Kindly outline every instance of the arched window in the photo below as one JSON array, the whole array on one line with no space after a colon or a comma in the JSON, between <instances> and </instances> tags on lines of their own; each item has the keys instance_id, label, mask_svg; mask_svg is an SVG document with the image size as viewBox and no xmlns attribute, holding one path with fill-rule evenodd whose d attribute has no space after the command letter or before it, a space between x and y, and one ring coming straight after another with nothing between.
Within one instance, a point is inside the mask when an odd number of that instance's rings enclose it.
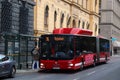
<instances>
[{"instance_id":1,"label":"arched window","mask_svg":"<svg viewBox=\"0 0 120 80\"><path fill-rule=\"evenodd\" d=\"M71 18L70 16L67 22L67 27L71 26L70 25Z\"/></svg>"},{"instance_id":2,"label":"arched window","mask_svg":"<svg viewBox=\"0 0 120 80\"><path fill-rule=\"evenodd\" d=\"M78 28L80 28L80 19L78 22Z\"/></svg>"},{"instance_id":3,"label":"arched window","mask_svg":"<svg viewBox=\"0 0 120 80\"><path fill-rule=\"evenodd\" d=\"M12 28L12 4L6 0L4 0L0 3L1 7L1 15L0 13L1 17L1 21L0 26L1 24L0 28L0 32L11 32Z\"/></svg>"},{"instance_id":4,"label":"arched window","mask_svg":"<svg viewBox=\"0 0 120 80\"><path fill-rule=\"evenodd\" d=\"M49 12L49 8L50 7L46 6L44 14L44 25L45 29L48 29L48 22Z\"/></svg>"},{"instance_id":5,"label":"arched window","mask_svg":"<svg viewBox=\"0 0 120 80\"><path fill-rule=\"evenodd\" d=\"M64 20L64 14L62 14L60 24L61 29L62 28Z\"/></svg>"},{"instance_id":6,"label":"arched window","mask_svg":"<svg viewBox=\"0 0 120 80\"><path fill-rule=\"evenodd\" d=\"M73 26L71 26L75 28L76 27L76 23L74 19L73 22Z\"/></svg>"},{"instance_id":7,"label":"arched window","mask_svg":"<svg viewBox=\"0 0 120 80\"><path fill-rule=\"evenodd\" d=\"M77 4L79 4L79 1L81 0L77 0Z\"/></svg>"},{"instance_id":8,"label":"arched window","mask_svg":"<svg viewBox=\"0 0 120 80\"><path fill-rule=\"evenodd\" d=\"M97 33L97 28L98 30L97 24L95 24L95 36Z\"/></svg>"},{"instance_id":9,"label":"arched window","mask_svg":"<svg viewBox=\"0 0 120 80\"><path fill-rule=\"evenodd\" d=\"M86 9L88 9L88 0L86 0Z\"/></svg>"},{"instance_id":10,"label":"arched window","mask_svg":"<svg viewBox=\"0 0 120 80\"><path fill-rule=\"evenodd\" d=\"M87 25L87 29L89 29L90 24L88 22Z\"/></svg>"},{"instance_id":11,"label":"arched window","mask_svg":"<svg viewBox=\"0 0 120 80\"><path fill-rule=\"evenodd\" d=\"M56 28L56 24L57 18L57 12L55 10L54 15L54 30Z\"/></svg>"},{"instance_id":12,"label":"arched window","mask_svg":"<svg viewBox=\"0 0 120 80\"><path fill-rule=\"evenodd\" d=\"M95 24L95 32L97 32L97 24Z\"/></svg>"},{"instance_id":13,"label":"arched window","mask_svg":"<svg viewBox=\"0 0 120 80\"><path fill-rule=\"evenodd\" d=\"M101 10L101 1L103 0L99 0L99 7Z\"/></svg>"},{"instance_id":14,"label":"arched window","mask_svg":"<svg viewBox=\"0 0 120 80\"><path fill-rule=\"evenodd\" d=\"M98 32L100 35L100 29L99 27Z\"/></svg>"},{"instance_id":15,"label":"arched window","mask_svg":"<svg viewBox=\"0 0 120 80\"><path fill-rule=\"evenodd\" d=\"M19 32L23 34L27 34L29 26L28 22L29 20L28 21L29 17L28 19L29 15L29 10L26 6L26 2L24 1L22 1L22 6L20 7L20 11L19 15L20 13L19 18L19 23L20 21L19 28L20 26Z\"/></svg>"},{"instance_id":16,"label":"arched window","mask_svg":"<svg viewBox=\"0 0 120 80\"><path fill-rule=\"evenodd\" d=\"M97 0L95 0L95 10L96 12L97 4Z\"/></svg>"},{"instance_id":17,"label":"arched window","mask_svg":"<svg viewBox=\"0 0 120 80\"><path fill-rule=\"evenodd\" d=\"M83 0L82 1L82 8L84 4Z\"/></svg>"},{"instance_id":18,"label":"arched window","mask_svg":"<svg viewBox=\"0 0 120 80\"><path fill-rule=\"evenodd\" d=\"M85 23L83 20L82 27L84 30Z\"/></svg>"}]
</instances>

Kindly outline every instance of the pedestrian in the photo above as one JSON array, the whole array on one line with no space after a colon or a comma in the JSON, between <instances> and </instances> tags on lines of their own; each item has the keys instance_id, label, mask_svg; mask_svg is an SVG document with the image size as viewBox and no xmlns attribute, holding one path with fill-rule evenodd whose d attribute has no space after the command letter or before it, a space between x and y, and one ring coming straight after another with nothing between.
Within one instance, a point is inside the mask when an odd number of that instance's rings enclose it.
<instances>
[{"instance_id":1,"label":"pedestrian","mask_svg":"<svg viewBox=\"0 0 120 80\"><path fill-rule=\"evenodd\" d=\"M39 59L40 49L38 47L34 47L36 48L33 48L31 52L32 54L33 59L32 68L34 71L35 69L38 70L39 68Z\"/></svg>"}]
</instances>

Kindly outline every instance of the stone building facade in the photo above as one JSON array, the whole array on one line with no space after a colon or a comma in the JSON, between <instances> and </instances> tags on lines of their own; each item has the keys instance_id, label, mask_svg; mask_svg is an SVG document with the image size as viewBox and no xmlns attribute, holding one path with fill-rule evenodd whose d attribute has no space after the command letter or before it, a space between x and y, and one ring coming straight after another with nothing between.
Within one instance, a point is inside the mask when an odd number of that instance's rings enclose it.
<instances>
[{"instance_id":1,"label":"stone building facade","mask_svg":"<svg viewBox=\"0 0 120 80\"><path fill-rule=\"evenodd\" d=\"M98 26L99 22L99 0L34 0L36 3L36 5L34 9L34 32L35 36L40 36L42 34L47 34L52 33L53 29L57 28L72 27L86 29L91 30L93 31L93 35L96 36L98 35L99 25Z\"/></svg>"},{"instance_id":2,"label":"stone building facade","mask_svg":"<svg viewBox=\"0 0 120 80\"><path fill-rule=\"evenodd\" d=\"M33 0L0 0L0 54L5 54L11 56L13 56L16 61L17 63L18 61L18 66L22 65L24 61L26 66L28 61L29 56L27 55L30 55L31 48L33 48L34 43L32 39L34 35L33 28L34 16L33 18L34 14L33 16L34 10L34 6L35 4Z\"/></svg>"},{"instance_id":3,"label":"stone building facade","mask_svg":"<svg viewBox=\"0 0 120 80\"><path fill-rule=\"evenodd\" d=\"M101 35L108 38L109 39L113 41L111 43L112 49L113 54L119 54L120 52L120 0L100 0L100 16L101 14L100 21L100 35Z\"/></svg>"}]
</instances>

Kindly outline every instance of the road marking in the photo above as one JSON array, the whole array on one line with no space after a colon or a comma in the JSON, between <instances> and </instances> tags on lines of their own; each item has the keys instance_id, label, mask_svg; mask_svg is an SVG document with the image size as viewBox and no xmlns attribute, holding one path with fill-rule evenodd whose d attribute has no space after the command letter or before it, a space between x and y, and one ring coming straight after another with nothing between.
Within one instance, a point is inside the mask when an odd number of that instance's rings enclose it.
<instances>
[{"instance_id":1,"label":"road marking","mask_svg":"<svg viewBox=\"0 0 120 80\"><path fill-rule=\"evenodd\" d=\"M94 71L91 72L87 74L88 76L94 74L96 72Z\"/></svg>"},{"instance_id":2,"label":"road marking","mask_svg":"<svg viewBox=\"0 0 120 80\"><path fill-rule=\"evenodd\" d=\"M74 78L76 79L72 79L75 80L79 80L79 78Z\"/></svg>"},{"instance_id":3,"label":"road marking","mask_svg":"<svg viewBox=\"0 0 120 80\"><path fill-rule=\"evenodd\" d=\"M106 68L101 68L104 70Z\"/></svg>"}]
</instances>

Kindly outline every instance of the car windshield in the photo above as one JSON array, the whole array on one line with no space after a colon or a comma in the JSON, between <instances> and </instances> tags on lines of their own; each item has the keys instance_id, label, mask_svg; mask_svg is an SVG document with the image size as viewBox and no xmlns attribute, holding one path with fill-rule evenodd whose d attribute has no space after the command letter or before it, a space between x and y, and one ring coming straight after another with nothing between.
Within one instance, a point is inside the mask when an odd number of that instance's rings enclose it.
<instances>
[{"instance_id":1,"label":"car windshield","mask_svg":"<svg viewBox=\"0 0 120 80\"><path fill-rule=\"evenodd\" d=\"M5 55L1 55L0 53L0 60L5 57Z\"/></svg>"},{"instance_id":2,"label":"car windshield","mask_svg":"<svg viewBox=\"0 0 120 80\"><path fill-rule=\"evenodd\" d=\"M41 41L41 50L42 56L41 54L41 59L51 59L55 60L56 59L60 59L65 60L63 59L67 60L66 59L68 60L73 58L74 56L73 41L73 37L71 36L60 35L54 36L56 35L53 35L49 36L45 36L41 37L44 39Z\"/></svg>"},{"instance_id":3,"label":"car windshield","mask_svg":"<svg viewBox=\"0 0 120 80\"><path fill-rule=\"evenodd\" d=\"M1 62L9 60L9 57L4 55L0 55L0 62Z\"/></svg>"}]
</instances>

